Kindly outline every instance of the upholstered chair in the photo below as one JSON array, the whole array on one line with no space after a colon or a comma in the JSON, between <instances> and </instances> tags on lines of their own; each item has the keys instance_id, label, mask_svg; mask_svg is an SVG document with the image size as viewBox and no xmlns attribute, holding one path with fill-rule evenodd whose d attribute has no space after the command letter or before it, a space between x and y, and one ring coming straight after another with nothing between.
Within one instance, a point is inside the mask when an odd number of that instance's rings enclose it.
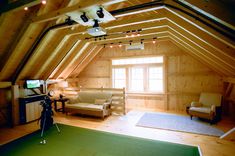
<instances>
[{"instance_id":1,"label":"upholstered chair","mask_svg":"<svg viewBox=\"0 0 235 156\"><path fill-rule=\"evenodd\" d=\"M191 102L191 104L188 110L188 112L191 118L191 120L193 116L201 118L204 118L210 120L210 123L213 123L217 117L217 119L218 119L221 113L221 107L222 95L218 93L212 93L202 92L200 95L199 101L196 102L196 101Z\"/></svg>"}]
</instances>

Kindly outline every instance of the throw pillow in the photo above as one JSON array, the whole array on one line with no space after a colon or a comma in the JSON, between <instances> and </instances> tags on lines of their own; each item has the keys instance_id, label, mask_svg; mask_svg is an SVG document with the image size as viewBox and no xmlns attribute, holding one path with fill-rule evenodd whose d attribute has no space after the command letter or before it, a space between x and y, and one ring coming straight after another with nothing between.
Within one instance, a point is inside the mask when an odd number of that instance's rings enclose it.
<instances>
[{"instance_id":1,"label":"throw pillow","mask_svg":"<svg viewBox=\"0 0 235 156\"><path fill-rule=\"evenodd\" d=\"M102 105L108 100L104 99L95 99L95 104L100 105Z\"/></svg>"}]
</instances>

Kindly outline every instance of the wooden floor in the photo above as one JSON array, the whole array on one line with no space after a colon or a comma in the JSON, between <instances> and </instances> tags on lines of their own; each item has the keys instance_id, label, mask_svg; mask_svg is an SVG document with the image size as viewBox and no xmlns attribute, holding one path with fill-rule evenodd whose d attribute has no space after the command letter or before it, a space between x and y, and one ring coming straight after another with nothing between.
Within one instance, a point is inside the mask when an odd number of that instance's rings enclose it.
<instances>
[{"instance_id":1,"label":"wooden floor","mask_svg":"<svg viewBox=\"0 0 235 156\"><path fill-rule=\"evenodd\" d=\"M60 113L56 113L54 118L57 123L61 123L80 127L105 131L127 135L136 136L146 138L159 140L172 142L176 143L200 146L203 156L235 156L235 141L230 139L224 140L219 139L218 137L215 137L193 134L173 131L156 129L139 127L135 126L137 122L144 113L144 111L134 110L129 112L124 116L117 116L113 115L103 120L95 118L75 116L71 115L66 116L66 115ZM0 128L0 144L3 144L24 135L36 130L39 126L36 121L32 123L14 127L16 128ZM227 131L231 128L235 126L233 122L229 122L228 120L223 120L216 125L216 126L222 130ZM170 113L178 114L174 112L170 112Z\"/></svg>"}]
</instances>

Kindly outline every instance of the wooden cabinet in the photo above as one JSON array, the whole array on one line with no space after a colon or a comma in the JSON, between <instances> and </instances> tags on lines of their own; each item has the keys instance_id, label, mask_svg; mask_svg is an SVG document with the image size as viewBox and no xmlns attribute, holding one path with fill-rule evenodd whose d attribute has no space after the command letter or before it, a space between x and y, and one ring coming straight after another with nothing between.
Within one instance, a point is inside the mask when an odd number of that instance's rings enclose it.
<instances>
[{"instance_id":1,"label":"wooden cabinet","mask_svg":"<svg viewBox=\"0 0 235 156\"><path fill-rule=\"evenodd\" d=\"M44 100L44 97L47 95L34 95L36 96L32 96L21 98L19 98L20 114L20 123L22 124L26 123L39 119L41 114L42 108L41 104L40 106L42 100Z\"/></svg>"}]
</instances>

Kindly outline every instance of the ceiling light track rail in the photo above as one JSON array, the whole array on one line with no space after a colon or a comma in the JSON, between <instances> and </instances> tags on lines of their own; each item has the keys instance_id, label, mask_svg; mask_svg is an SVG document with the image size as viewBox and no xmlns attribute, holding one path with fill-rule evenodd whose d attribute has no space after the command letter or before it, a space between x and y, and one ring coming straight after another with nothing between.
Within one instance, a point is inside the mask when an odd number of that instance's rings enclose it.
<instances>
[{"instance_id":1,"label":"ceiling light track rail","mask_svg":"<svg viewBox=\"0 0 235 156\"><path fill-rule=\"evenodd\" d=\"M24 56L21 62L17 67L15 73L13 75L11 80L12 84L15 84L17 80L19 75L23 69L25 65L26 65L30 58L33 54L35 50L38 46L42 40L46 35L49 31L57 28L75 24L76 22L72 20L69 18L63 23L57 24L49 27L42 33L41 34L34 43L33 45Z\"/></svg>"}]
</instances>

